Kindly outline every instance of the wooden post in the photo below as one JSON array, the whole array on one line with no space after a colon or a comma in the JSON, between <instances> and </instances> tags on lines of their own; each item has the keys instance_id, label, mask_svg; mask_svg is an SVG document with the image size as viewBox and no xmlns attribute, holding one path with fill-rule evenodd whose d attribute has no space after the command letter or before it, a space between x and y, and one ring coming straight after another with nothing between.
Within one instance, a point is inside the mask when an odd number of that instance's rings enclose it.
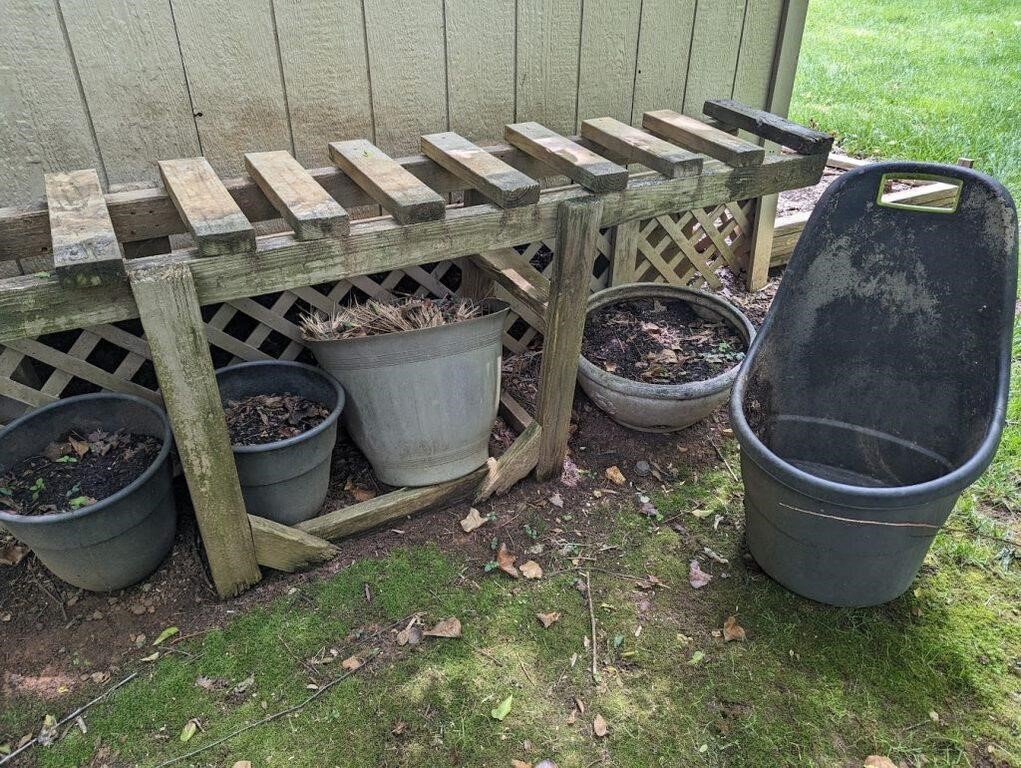
<instances>
[{"instance_id":1,"label":"wooden post","mask_svg":"<svg viewBox=\"0 0 1021 768\"><path fill-rule=\"evenodd\" d=\"M640 234L640 222L636 220L630 220L617 225L613 230L612 239L611 273L610 286L616 286L634 281L637 264L638 241Z\"/></svg>"},{"instance_id":2,"label":"wooden post","mask_svg":"<svg viewBox=\"0 0 1021 768\"><path fill-rule=\"evenodd\" d=\"M786 0L781 24L781 31L774 56L770 93L765 104L765 109L785 117L789 109L808 7L808 0ZM777 203L777 194L760 197L756 205L751 247L749 251L746 274L746 288L750 291L757 291L766 285L771 256Z\"/></svg>"},{"instance_id":3,"label":"wooden post","mask_svg":"<svg viewBox=\"0 0 1021 768\"><path fill-rule=\"evenodd\" d=\"M170 263L139 268L129 267L128 276L152 356L161 391L173 429L215 586L221 597L234 596L261 579L251 527L247 516L221 405L193 278L187 264Z\"/></svg>"},{"instance_id":4,"label":"wooden post","mask_svg":"<svg viewBox=\"0 0 1021 768\"><path fill-rule=\"evenodd\" d=\"M460 270L461 278L457 294L467 299L481 300L491 296L493 292L493 280L474 263L472 255L457 259L457 264ZM463 194L463 207L470 207L487 203L487 199L479 192L473 189L466 189Z\"/></svg>"},{"instance_id":5,"label":"wooden post","mask_svg":"<svg viewBox=\"0 0 1021 768\"><path fill-rule=\"evenodd\" d=\"M548 479L561 474L566 453L575 385L585 319L585 312L603 205L599 197L562 202L558 209L555 256L541 366L536 420L541 428L536 474L539 479Z\"/></svg>"}]
</instances>

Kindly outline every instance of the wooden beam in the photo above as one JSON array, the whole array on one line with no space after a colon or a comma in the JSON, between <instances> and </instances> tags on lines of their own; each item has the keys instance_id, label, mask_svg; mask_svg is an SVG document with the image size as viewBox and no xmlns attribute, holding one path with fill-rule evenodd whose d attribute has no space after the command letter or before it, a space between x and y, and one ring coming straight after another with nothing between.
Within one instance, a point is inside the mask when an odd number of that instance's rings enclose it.
<instances>
[{"instance_id":1,"label":"wooden beam","mask_svg":"<svg viewBox=\"0 0 1021 768\"><path fill-rule=\"evenodd\" d=\"M125 276L123 254L112 225L98 174L94 169L49 174L44 176L53 252L54 268L63 285L70 287L93 287L112 280L123 280Z\"/></svg>"},{"instance_id":2,"label":"wooden beam","mask_svg":"<svg viewBox=\"0 0 1021 768\"><path fill-rule=\"evenodd\" d=\"M353 223L349 238L299 241L291 233L259 237L257 259L247 255L226 255L214 259L200 258L194 248L128 262L127 268L184 262L191 269L202 305L433 262L555 237L558 206L564 201L586 199L590 194L576 186L544 192L535 207L501 210L492 205L450 210L445 219L415 225L413 239L408 230L389 218ZM602 228L633 219L643 220L680 210L703 208L728 200L741 199L814 184L820 178L825 162L824 156L770 155L762 166L736 170L716 161L707 162L701 176L669 180L656 173L633 176L625 192L603 196ZM55 331L107 323L138 317L138 309L126 285L102 285L87 292L63 290L56 278L46 273L0 279L0 341L36 336Z\"/></svg>"},{"instance_id":3,"label":"wooden beam","mask_svg":"<svg viewBox=\"0 0 1021 768\"><path fill-rule=\"evenodd\" d=\"M405 488L299 523L295 528L323 539L336 540L376 527L397 518L404 517L437 505L467 498L487 475L487 468L483 467L461 478L437 485L420 488Z\"/></svg>"},{"instance_id":4,"label":"wooden beam","mask_svg":"<svg viewBox=\"0 0 1021 768\"><path fill-rule=\"evenodd\" d=\"M602 212L602 200L597 198L564 202L559 208L554 266L541 366L536 420L542 428L536 473L541 481L561 475L566 454L576 380L586 314L586 307Z\"/></svg>"},{"instance_id":5,"label":"wooden beam","mask_svg":"<svg viewBox=\"0 0 1021 768\"><path fill-rule=\"evenodd\" d=\"M768 284L774 226L779 198L775 194L761 197L755 202L753 231L745 277L746 289L751 292L760 290Z\"/></svg>"},{"instance_id":6,"label":"wooden beam","mask_svg":"<svg viewBox=\"0 0 1021 768\"><path fill-rule=\"evenodd\" d=\"M257 516L249 515L248 519L250 524L254 541L256 559L261 566L287 572L292 572L308 566L325 562L336 556L338 549L329 542L294 527L285 525Z\"/></svg>"},{"instance_id":7,"label":"wooden beam","mask_svg":"<svg viewBox=\"0 0 1021 768\"><path fill-rule=\"evenodd\" d=\"M637 256L640 237L640 220L630 220L619 224L613 229L612 238L611 268L610 285L614 286L634 282L637 268Z\"/></svg>"},{"instance_id":8,"label":"wooden beam","mask_svg":"<svg viewBox=\"0 0 1021 768\"><path fill-rule=\"evenodd\" d=\"M582 136L622 158L625 163L639 163L670 178L677 178L697 174L702 170L703 157L650 134L609 117L584 120L581 127Z\"/></svg>"},{"instance_id":9,"label":"wooden beam","mask_svg":"<svg viewBox=\"0 0 1021 768\"><path fill-rule=\"evenodd\" d=\"M542 318L545 314L550 292L550 281L537 270L520 254L511 247L474 255L472 259L476 266L507 291L511 298L529 308L537 317ZM544 325L536 329L543 333Z\"/></svg>"},{"instance_id":10,"label":"wooden beam","mask_svg":"<svg viewBox=\"0 0 1021 768\"><path fill-rule=\"evenodd\" d=\"M350 224L349 215L304 168L301 164L286 151L270 151L245 154L246 169L300 240L311 240L331 236L348 235Z\"/></svg>"},{"instance_id":11,"label":"wooden beam","mask_svg":"<svg viewBox=\"0 0 1021 768\"><path fill-rule=\"evenodd\" d=\"M480 503L495 495L502 495L531 472L535 467L538 461L541 432L541 426L533 421L518 437L515 441L499 459L490 458L486 465L488 474L476 491L474 499L475 503Z\"/></svg>"},{"instance_id":12,"label":"wooden beam","mask_svg":"<svg viewBox=\"0 0 1021 768\"><path fill-rule=\"evenodd\" d=\"M702 121L670 110L657 110L643 113L643 126L653 133L726 163L733 167L743 167L761 164L766 153L762 147L708 125Z\"/></svg>"},{"instance_id":13,"label":"wooden beam","mask_svg":"<svg viewBox=\"0 0 1021 768\"><path fill-rule=\"evenodd\" d=\"M587 189L598 193L620 191L626 187L628 180L627 169L600 156L569 139L558 134L536 122L524 122L505 126L505 138L512 145L532 155Z\"/></svg>"},{"instance_id":14,"label":"wooden beam","mask_svg":"<svg viewBox=\"0 0 1021 768\"><path fill-rule=\"evenodd\" d=\"M478 301L491 296L493 292L493 279L482 271L474 261L472 256L458 258L457 265L460 271L460 281L457 291L462 297ZM463 193L463 207L470 207L487 203L479 191L470 188Z\"/></svg>"},{"instance_id":15,"label":"wooden beam","mask_svg":"<svg viewBox=\"0 0 1021 768\"><path fill-rule=\"evenodd\" d=\"M538 203L540 191L539 183L456 133L444 132L421 136L421 150L426 156L466 182L491 201L503 208L509 208Z\"/></svg>"},{"instance_id":16,"label":"wooden beam","mask_svg":"<svg viewBox=\"0 0 1021 768\"><path fill-rule=\"evenodd\" d=\"M129 270L129 279L152 356L161 391L174 434L176 447L183 467L214 583L221 597L233 596L261 579L251 528L245 508L202 320L199 302L190 270L186 264L173 263Z\"/></svg>"},{"instance_id":17,"label":"wooden beam","mask_svg":"<svg viewBox=\"0 0 1021 768\"><path fill-rule=\"evenodd\" d=\"M366 139L329 143L330 158L350 177L391 214L399 224L408 224L444 218L445 200Z\"/></svg>"},{"instance_id":18,"label":"wooden beam","mask_svg":"<svg viewBox=\"0 0 1021 768\"><path fill-rule=\"evenodd\" d=\"M813 155L820 154L827 155L832 148L833 136L805 127L767 111L751 108L732 99L706 100L704 107L704 113L732 126L791 149L801 154Z\"/></svg>"},{"instance_id":19,"label":"wooden beam","mask_svg":"<svg viewBox=\"0 0 1021 768\"><path fill-rule=\"evenodd\" d=\"M252 252L255 248L254 228L237 205L206 159L201 157L159 161L158 165L166 189L180 216L197 242L199 256L216 256L226 254Z\"/></svg>"},{"instance_id":20,"label":"wooden beam","mask_svg":"<svg viewBox=\"0 0 1021 768\"><path fill-rule=\"evenodd\" d=\"M505 390L501 392L499 403L499 414L509 426L519 434L524 431L534 422L533 418L518 401Z\"/></svg>"}]
</instances>

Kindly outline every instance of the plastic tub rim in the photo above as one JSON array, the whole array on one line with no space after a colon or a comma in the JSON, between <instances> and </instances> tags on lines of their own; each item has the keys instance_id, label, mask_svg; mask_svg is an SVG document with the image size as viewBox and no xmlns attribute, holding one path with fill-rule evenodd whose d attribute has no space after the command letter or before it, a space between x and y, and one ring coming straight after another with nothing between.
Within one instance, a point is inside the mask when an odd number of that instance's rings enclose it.
<instances>
[{"instance_id":1,"label":"plastic tub rim","mask_svg":"<svg viewBox=\"0 0 1021 768\"><path fill-rule=\"evenodd\" d=\"M242 369L261 367L283 367L311 372L318 375L337 392L337 403L326 418L315 427L290 437L268 443L262 443L250 445L239 445L231 443L232 454L256 454L281 449L312 439L327 429L338 420L345 404L346 395L342 386L332 375L318 367L293 361L263 360L228 365L216 370L215 374L218 378L220 373Z\"/></svg>"},{"instance_id":2,"label":"plastic tub rim","mask_svg":"<svg viewBox=\"0 0 1021 768\"><path fill-rule=\"evenodd\" d=\"M144 472L126 486L115 493L90 505L72 511L40 515L16 515L0 511L0 523L9 522L30 525L45 525L81 519L97 513L128 496L151 478L166 461L172 446L172 430L166 413L155 404L143 398L129 394L110 392L100 392L63 398L33 410L10 423L0 431L0 442L10 432L40 415L63 407L68 404L86 401L114 400L142 406L157 416L163 427L162 445L160 451Z\"/></svg>"}]
</instances>

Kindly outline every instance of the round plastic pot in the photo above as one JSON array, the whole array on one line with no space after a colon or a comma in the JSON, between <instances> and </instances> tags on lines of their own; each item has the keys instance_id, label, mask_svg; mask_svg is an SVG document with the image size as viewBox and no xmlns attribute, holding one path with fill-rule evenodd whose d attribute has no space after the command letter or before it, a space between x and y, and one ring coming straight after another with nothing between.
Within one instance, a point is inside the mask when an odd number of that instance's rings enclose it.
<instances>
[{"instance_id":1,"label":"round plastic pot","mask_svg":"<svg viewBox=\"0 0 1021 768\"><path fill-rule=\"evenodd\" d=\"M121 589L144 579L156 569L172 547L176 528L176 512L171 488L172 468L169 460L172 438L169 423L163 411L148 401L124 394L102 393L62 399L23 416L0 431L0 468L6 469L22 459L41 454L50 443L60 440L69 430L85 436L98 429L111 433L118 431L149 435L163 441L159 454L145 472L120 491L79 510L47 515L23 516L0 512L0 523L31 548L42 563L58 577L79 588L99 592Z\"/></svg>"},{"instance_id":2,"label":"round plastic pot","mask_svg":"<svg viewBox=\"0 0 1021 768\"><path fill-rule=\"evenodd\" d=\"M480 467L488 459L488 440L497 411L500 387L503 328L508 309L504 303L490 302L489 313L475 319L424 329L342 340L307 342L322 367L342 382L350 400L343 417L348 433L366 456L380 481L395 486L425 486L458 478Z\"/></svg>"},{"instance_id":3,"label":"round plastic pot","mask_svg":"<svg viewBox=\"0 0 1021 768\"><path fill-rule=\"evenodd\" d=\"M218 370L216 376L222 403L253 396L291 393L321 404L330 410L329 416L315 427L290 438L264 444L232 446L247 513L290 525L309 519L318 513L326 497L329 485L331 457L337 438L337 422L345 403L345 392L333 377L313 366L283 361L260 361L229 366Z\"/></svg>"},{"instance_id":4,"label":"round plastic pot","mask_svg":"<svg viewBox=\"0 0 1021 768\"><path fill-rule=\"evenodd\" d=\"M737 366L709 380L679 384L657 384L628 379L606 371L582 356L579 361L578 382L587 396L616 422L630 429L651 432L670 432L685 428L701 420L727 401L738 370ZM739 333L747 346L756 335L753 326L739 310L720 297L691 288L651 283L634 283L617 286L597 292L590 297L587 310L589 316L606 307L630 300L654 299L683 301L702 317L727 323Z\"/></svg>"}]
</instances>

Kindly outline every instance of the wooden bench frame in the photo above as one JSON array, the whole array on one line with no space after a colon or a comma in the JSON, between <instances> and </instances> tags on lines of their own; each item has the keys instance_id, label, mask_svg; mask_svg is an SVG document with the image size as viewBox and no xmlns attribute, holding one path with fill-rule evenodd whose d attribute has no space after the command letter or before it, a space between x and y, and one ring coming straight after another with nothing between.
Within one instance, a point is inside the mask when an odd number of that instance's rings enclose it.
<instances>
[{"instance_id":1,"label":"wooden bench frame","mask_svg":"<svg viewBox=\"0 0 1021 768\"><path fill-rule=\"evenodd\" d=\"M214 183L208 217L196 195L180 211L166 192L146 191L106 195L101 212L121 243L140 242L185 231L185 216L197 238L208 230L216 255L199 245L162 254L124 260L124 277L90 282L88 288L69 288L52 272L0 280L0 344L54 332L140 318L149 343L165 405L170 416L217 591L222 597L236 594L261 579L260 565L289 571L331 557L336 549L328 542L441 503L501 493L534 470L541 479L559 476L564 460L596 238L600 230L666 214L813 184L821 177L828 145L805 154L766 154L761 163L736 167L705 157L699 174L670 178L658 173L632 173L621 186L610 173L594 177L591 162L577 177L594 186L596 177L611 179L614 191L595 193L579 185L545 190L534 204L500 208L469 187L462 208L449 208L439 217L402 225L391 216L350 222L349 232L304 239L295 231L252 239L249 222L282 216L254 181L224 184L235 208ZM499 284L510 295L512 305L539 319L545 336L536 419L504 395L501 408L522 432L500 459L463 478L427 488L403 489L289 527L246 515L219 401L200 313L203 305L461 257L466 295L484 296ZM467 188L467 183L427 158L395 163L380 158L388 173L373 180L373 198L339 170L310 173L344 207L381 199L400 207L402 197L423 198L412 185L404 196L379 186L423 182L440 194ZM44 211L0 212L0 233L20 232L23 256L44 249L50 235ZM545 177L566 170L559 158L554 169L542 164L550 149L533 150L525 133L514 137L519 149L504 146L486 149L523 173ZM715 110L725 123L728 115L752 127L765 125L771 137L804 143L805 129L737 105L724 104ZM557 257L548 282L519 258L513 245L555 238ZM210 183L205 167L195 162L187 171ZM231 241L231 222L237 222L238 239ZM333 222L343 213L326 212Z\"/></svg>"}]
</instances>

